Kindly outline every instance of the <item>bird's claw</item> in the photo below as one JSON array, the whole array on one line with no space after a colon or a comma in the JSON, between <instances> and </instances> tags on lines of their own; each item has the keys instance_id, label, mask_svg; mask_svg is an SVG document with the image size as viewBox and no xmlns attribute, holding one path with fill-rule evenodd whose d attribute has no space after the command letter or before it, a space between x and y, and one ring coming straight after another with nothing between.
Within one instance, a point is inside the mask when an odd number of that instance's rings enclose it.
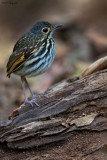
<instances>
[{"instance_id":1,"label":"bird's claw","mask_svg":"<svg viewBox=\"0 0 107 160\"><path fill-rule=\"evenodd\" d=\"M30 104L33 108L33 104L34 104L39 107L39 105L36 101L35 99L38 97L40 97L38 98L44 97L48 98L48 95L42 94L41 95L37 95L37 96L33 95L32 98L32 100L28 100L27 97L24 102L21 106L22 107L26 105L26 104Z\"/></svg>"},{"instance_id":2,"label":"bird's claw","mask_svg":"<svg viewBox=\"0 0 107 160\"><path fill-rule=\"evenodd\" d=\"M26 106L24 105L29 104L33 107L33 103L34 104L37 106L39 106L39 104L33 99L31 100L25 99L24 103L21 105L21 107Z\"/></svg>"}]
</instances>

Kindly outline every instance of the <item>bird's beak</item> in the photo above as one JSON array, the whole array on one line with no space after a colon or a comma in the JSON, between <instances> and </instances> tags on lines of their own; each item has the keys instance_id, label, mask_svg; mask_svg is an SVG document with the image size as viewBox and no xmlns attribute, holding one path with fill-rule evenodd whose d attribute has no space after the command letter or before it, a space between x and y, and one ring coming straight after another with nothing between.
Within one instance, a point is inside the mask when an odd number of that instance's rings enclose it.
<instances>
[{"instance_id":1,"label":"bird's beak","mask_svg":"<svg viewBox=\"0 0 107 160\"><path fill-rule=\"evenodd\" d=\"M58 24L53 26L54 30L55 30L63 26L62 24Z\"/></svg>"}]
</instances>

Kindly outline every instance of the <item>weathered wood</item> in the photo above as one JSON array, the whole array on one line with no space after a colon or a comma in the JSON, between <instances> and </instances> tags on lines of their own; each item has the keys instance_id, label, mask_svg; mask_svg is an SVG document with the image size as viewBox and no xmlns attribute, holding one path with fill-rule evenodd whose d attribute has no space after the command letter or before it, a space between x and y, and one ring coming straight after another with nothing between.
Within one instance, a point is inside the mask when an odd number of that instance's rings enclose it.
<instances>
[{"instance_id":1,"label":"weathered wood","mask_svg":"<svg viewBox=\"0 0 107 160\"><path fill-rule=\"evenodd\" d=\"M6 142L9 148L15 148L21 148L19 149L30 148L36 146L41 146L62 140L64 140L71 136L76 130L77 132L86 130L98 132L107 131L107 70L103 70L90 75L80 79L79 78L69 79L59 83L52 87L47 91L48 98L38 98L37 101L41 107L27 105L24 107L20 107L15 111L14 111L10 117L12 119L7 122L0 122L0 142Z\"/></svg>"},{"instance_id":2,"label":"weathered wood","mask_svg":"<svg viewBox=\"0 0 107 160\"><path fill-rule=\"evenodd\" d=\"M80 77L84 77L97 71L99 71L107 68L107 56L104 57L99 59L90 65L88 65L90 66L86 68L82 73Z\"/></svg>"}]
</instances>

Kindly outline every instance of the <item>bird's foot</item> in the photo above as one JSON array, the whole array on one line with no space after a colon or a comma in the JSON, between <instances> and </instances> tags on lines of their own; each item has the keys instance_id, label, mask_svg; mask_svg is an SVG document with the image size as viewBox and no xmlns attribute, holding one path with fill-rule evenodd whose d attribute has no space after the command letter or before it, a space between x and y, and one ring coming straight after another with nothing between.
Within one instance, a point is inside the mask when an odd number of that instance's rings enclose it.
<instances>
[{"instance_id":1,"label":"bird's foot","mask_svg":"<svg viewBox=\"0 0 107 160\"><path fill-rule=\"evenodd\" d=\"M38 96L37 97L34 93L32 96L32 100L36 99Z\"/></svg>"},{"instance_id":2,"label":"bird's foot","mask_svg":"<svg viewBox=\"0 0 107 160\"><path fill-rule=\"evenodd\" d=\"M25 99L24 103L21 105L21 107L26 106L24 105L29 104L33 107L33 103L34 104L37 106L39 106L39 104L33 99L31 100Z\"/></svg>"}]
</instances>

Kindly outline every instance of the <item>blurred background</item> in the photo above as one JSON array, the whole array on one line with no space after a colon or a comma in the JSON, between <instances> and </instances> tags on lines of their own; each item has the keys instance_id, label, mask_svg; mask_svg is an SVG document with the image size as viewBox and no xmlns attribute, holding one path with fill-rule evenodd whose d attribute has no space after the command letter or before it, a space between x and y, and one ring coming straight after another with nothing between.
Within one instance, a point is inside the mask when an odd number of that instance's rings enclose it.
<instances>
[{"instance_id":1,"label":"blurred background","mask_svg":"<svg viewBox=\"0 0 107 160\"><path fill-rule=\"evenodd\" d=\"M54 62L51 68L44 74L35 78L28 79L32 89L36 93L43 93L48 88L52 85L58 82L67 78L75 76L79 76L82 71L91 63L97 59L106 55L107 55L107 1L105 0L58 0L23 0L0 0L0 120L6 120L8 116L15 108L20 106L24 99L20 78L18 76L12 75L10 80L6 76L6 68L7 62L9 57L12 52L14 45L21 36L24 33L34 24L38 21L48 21L53 24L61 23L65 26L61 29L56 31L54 37L56 44L56 57ZM30 95L27 89L28 97Z\"/></svg>"}]
</instances>

